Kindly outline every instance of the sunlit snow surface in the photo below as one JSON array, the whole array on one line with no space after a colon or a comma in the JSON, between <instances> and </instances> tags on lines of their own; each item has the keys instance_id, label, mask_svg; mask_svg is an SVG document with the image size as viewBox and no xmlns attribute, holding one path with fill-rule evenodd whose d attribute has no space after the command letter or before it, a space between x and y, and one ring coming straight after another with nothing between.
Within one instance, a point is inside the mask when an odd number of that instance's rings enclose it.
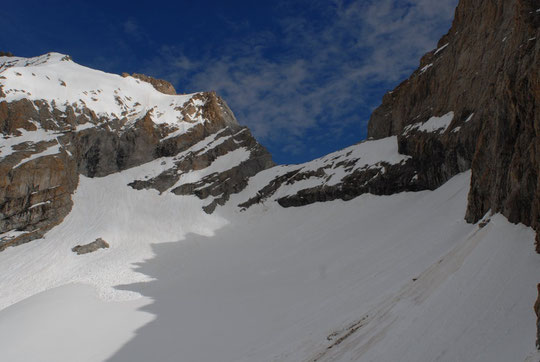
<instances>
[{"instance_id":1,"label":"sunlit snow surface","mask_svg":"<svg viewBox=\"0 0 540 362\"><path fill-rule=\"evenodd\" d=\"M58 53L49 53L42 56L32 58L0 57L0 82L7 102L23 99L34 100L43 100L58 110L63 111L69 106L73 107L76 111L85 108L95 112L99 116L103 116L111 118L126 118L130 121L142 118L148 111L153 110L153 121L158 124L165 123L182 126L183 133L194 124L202 122L202 119L194 120L190 123L182 122L183 116L178 108L191 99L193 95L166 95L155 90L151 84L139 80L132 77L123 77L88 68L75 63L66 56Z\"/></svg>"},{"instance_id":2,"label":"sunlit snow surface","mask_svg":"<svg viewBox=\"0 0 540 362\"><path fill-rule=\"evenodd\" d=\"M200 211L200 199L132 189L124 185L157 167L157 162L102 178L83 178L74 197L75 206L63 223L47 234L46 238L0 252L1 297L0 344L3 359L11 361L267 361L523 361L534 349L535 317L532 309L540 267L540 259L533 251L534 234L530 228L508 223L505 218L496 214L484 228L463 222L470 174L459 174L438 190L382 196L364 195L348 202L338 201L285 209L271 202L240 212L233 205L247 196L234 194L230 203L210 216ZM79 257L71 252L72 247L99 237L106 239L112 247ZM259 186L251 184L246 193Z\"/></svg>"}]
</instances>

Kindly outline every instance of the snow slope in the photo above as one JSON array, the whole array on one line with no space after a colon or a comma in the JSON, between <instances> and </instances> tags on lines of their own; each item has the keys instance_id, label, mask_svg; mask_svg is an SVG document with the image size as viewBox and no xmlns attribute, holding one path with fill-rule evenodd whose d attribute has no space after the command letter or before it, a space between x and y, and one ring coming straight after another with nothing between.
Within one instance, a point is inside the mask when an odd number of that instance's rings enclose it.
<instances>
[{"instance_id":1,"label":"snow slope","mask_svg":"<svg viewBox=\"0 0 540 362\"><path fill-rule=\"evenodd\" d=\"M254 206L243 213L233 206L247 195L233 195L230 203L209 216L201 211L201 200L148 190L136 191L124 185L154 170L163 159L150 164L98 179L82 178L74 199L75 206L64 222L46 235L45 239L0 252L0 306L0 345L3 357L11 361L275 361L522 361L533 355L536 322L532 309L540 267L540 257L533 252L534 231L495 214L484 228L463 222L470 173L458 175L437 190L384 196L364 195L348 202L336 201L286 209L272 202ZM70 251L74 245L91 241L102 236L112 247L79 257ZM251 185L242 193L248 193L257 186ZM86 284L97 288L95 293Z\"/></svg>"},{"instance_id":2,"label":"snow slope","mask_svg":"<svg viewBox=\"0 0 540 362\"><path fill-rule=\"evenodd\" d=\"M88 178L81 175L78 187L73 197L74 205L72 210L61 224L46 234L45 238L19 247L6 249L0 256L3 292L0 296L0 309L38 292L73 282L80 282L95 285L101 297L107 299L122 300L130 297L128 292L118 291L110 287L123 283L150 279L134 272L130 265L154 256L150 246L155 243L181 240L190 232L208 236L213 235L214 231L227 223L224 218L196 211L202 209L203 201L193 196L179 196L169 193L161 195L155 190L139 191L126 186L138 176L151 173L169 158L161 158L142 166L101 178ZM111 248L81 257L71 252L71 248L79 244L86 244L100 237L109 242Z\"/></svg>"}]
</instances>

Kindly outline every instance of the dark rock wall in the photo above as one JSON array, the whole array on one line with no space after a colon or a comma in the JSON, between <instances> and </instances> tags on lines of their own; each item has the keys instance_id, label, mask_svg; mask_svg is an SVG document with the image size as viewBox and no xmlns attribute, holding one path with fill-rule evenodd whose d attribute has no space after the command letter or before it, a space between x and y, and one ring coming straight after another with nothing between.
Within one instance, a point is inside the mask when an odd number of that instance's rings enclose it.
<instances>
[{"instance_id":1,"label":"dark rock wall","mask_svg":"<svg viewBox=\"0 0 540 362\"><path fill-rule=\"evenodd\" d=\"M265 148L258 143L247 128L231 125L219 132L215 139L220 144L216 147L206 147L186 155L177 159L173 167L165 170L157 176L150 179L132 181L130 186L136 189L147 189L152 188L161 192L168 190L178 195L194 195L202 199L213 198L212 202L204 207L205 212L212 213L217 206L225 204L231 194L238 193L247 186L249 177L253 176L260 171L274 166L271 156ZM195 182L184 183L174 188L173 187L184 173L209 167L217 158L240 148L245 149L249 154L248 158L237 165L222 172L215 172L206 176ZM192 140L200 140L206 137L207 133L203 133Z\"/></svg>"},{"instance_id":2,"label":"dark rock wall","mask_svg":"<svg viewBox=\"0 0 540 362\"><path fill-rule=\"evenodd\" d=\"M229 199L230 195L241 191L248 185L248 179L256 174L260 171L275 166L270 155L265 148L260 145L253 137L248 128L230 127L225 131L220 133L220 137L229 137L217 147L207 151L190 155L190 157L183 160L177 165L179 171L187 171L193 169L193 164L196 164L195 169L208 167L219 157L240 148L244 148L250 155L248 159L230 169L223 172L213 173L194 183L186 183L174 188L171 192L180 195L186 195L193 194L202 199L213 197L212 202L203 208L208 213L212 213L218 205L224 205Z\"/></svg>"},{"instance_id":3,"label":"dark rock wall","mask_svg":"<svg viewBox=\"0 0 540 362\"><path fill-rule=\"evenodd\" d=\"M458 172L471 168L472 176L466 220L476 222L489 211L503 213L511 222L521 222L540 231L540 47L540 12L535 12L540 6L537 0L460 0L452 27L438 43L439 52L433 51L423 56L419 69L392 92L385 95L382 105L373 113L368 126L368 136L375 139L398 134L400 152L412 156L427 169L422 173L432 188L436 187ZM454 121L444 134L403 135L406 125L425 121L432 116L439 116L451 111L455 113Z\"/></svg>"}]
</instances>

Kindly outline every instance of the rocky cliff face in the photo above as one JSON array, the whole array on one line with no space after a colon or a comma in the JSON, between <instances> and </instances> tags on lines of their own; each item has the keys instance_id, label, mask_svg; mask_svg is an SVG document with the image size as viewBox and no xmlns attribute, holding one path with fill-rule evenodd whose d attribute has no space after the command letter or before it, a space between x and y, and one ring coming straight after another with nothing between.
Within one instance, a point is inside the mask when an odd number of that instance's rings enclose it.
<instances>
[{"instance_id":1,"label":"rocky cliff face","mask_svg":"<svg viewBox=\"0 0 540 362\"><path fill-rule=\"evenodd\" d=\"M369 123L369 137L380 138L397 134L400 153L412 156L424 169L420 176L426 180L430 189L436 187L458 172L472 168L471 190L466 218L471 222L479 221L488 211L503 213L511 222L521 222L540 231L540 105L540 42L540 15L538 2L534 0L461 0L458 6L452 28L439 42L438 48L423 57L419 68L405 81L383 98L383 103L373 114ZM444 115L453 112L453 116L445 128L436 132L418 131L431 117Z\"/></svg>"},{"instance_id":2,"label":"rocky cliff face","mask_svg":"<svg viewBox=\"0 0 540 362\"><path fill-rule=\"evenodd\" d=\"M205 210L211 213L218 204L223 204L231 193L239 192L245 186L247 178L274 164L268 152L254 140L249 130L239 126L232 112L224 101L213 92L208 92L177 96L169 83L137 74L132 77L121 77L92 70L73 63L68 56L52 53L36 58L0 57L0 130L2 134L0 148L0 250L41 237L68 214L72 205L71 196L77 187L79 176L99 177L144 164L156 159L178 155L178 161L154 179L132 183L135 188L152 187L163 191L174 186L174 194L194 194L202 198L212 197ZM242 153L242 162L236 165L232 160L194 185L175 185L182 174L209 167L220 157L231 152ZM189 150L194 146L210 139L220 140L206 150Z\"/></svg>"}]
</instances>

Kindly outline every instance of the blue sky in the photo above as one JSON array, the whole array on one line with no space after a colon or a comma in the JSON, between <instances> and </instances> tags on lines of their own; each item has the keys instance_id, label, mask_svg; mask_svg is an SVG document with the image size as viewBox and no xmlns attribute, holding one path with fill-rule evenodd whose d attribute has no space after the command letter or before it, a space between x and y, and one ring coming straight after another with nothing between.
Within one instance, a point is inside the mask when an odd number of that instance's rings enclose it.
<instances>
[{"instance_id":1,"label":"blue sky","mask_svg":"<svg viewBox=\"0 0 540 362\"><path fill-rule=\"evenodd\" d=\"M259 141L268 148L277 163L299 163L315 158L365 139L369 115L380 103L383 95L405 79L418 66L420 57L435 47L438 39L449 30L457 0L367 0L211 1L147 1L138 3L118 1L52 1L13 2L3 4L4 13L0 35L0 50L10 51L19 56L33 56L53 51L69 54L80 64L114 73L133 72L144 73L171 81L179 92L215 90L227 101L241 124L249 126Z\"/></svg>"}]
</instances>

